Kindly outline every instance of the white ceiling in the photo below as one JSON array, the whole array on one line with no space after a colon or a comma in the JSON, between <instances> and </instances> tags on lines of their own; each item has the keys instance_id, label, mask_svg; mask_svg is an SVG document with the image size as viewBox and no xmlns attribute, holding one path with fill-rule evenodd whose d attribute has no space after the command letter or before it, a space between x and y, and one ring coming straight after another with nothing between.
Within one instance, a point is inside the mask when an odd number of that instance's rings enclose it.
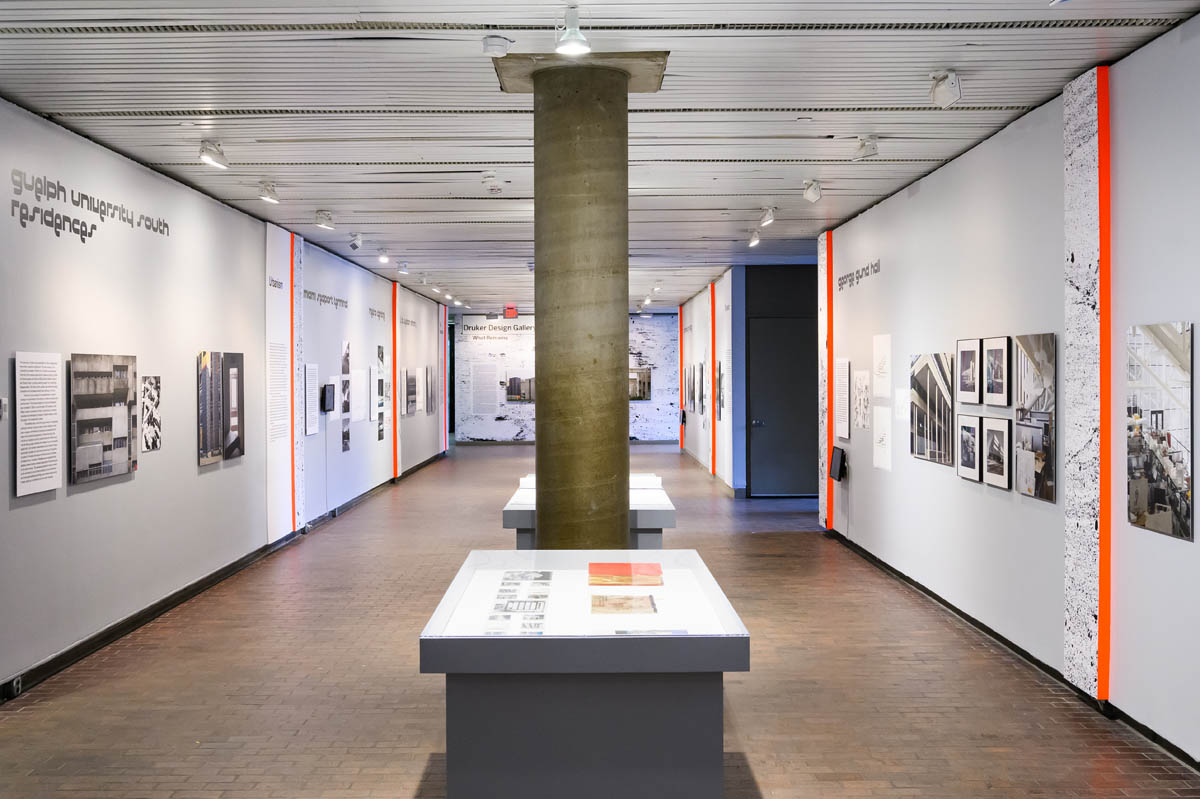
<instances>
[{"instance_id":1,"label":"white ceiling","mask_svg":"<svg viewBox=\"0 0 1200 799\"><path fill-rule=\"evenodd\" d=\"M375 267L378 246L410 264L410 276L379 270L424 293L421 276L469 300L474 310L494 310L508 301L530 310L533 298L532 97L500 93L492 62L481 53L480 36L494 31L515 40L514 52L549 52L562 2L444 0L439 3L282 0L252 4L196 0L7 0L0 4L0 94L256 216L278 223L364 266ZM583 26L596 51L668 50L671 54L661 93L630 96L630 302L660 285L656 306L674 307L732 264L812 262L815 235L880 201L1058 93L1067 81L1097 63L1111 62L1200 10L1200 0L1076 0L1047 8L1047 0L826 0L695 2L583 2ZM963 80L963 102L945 112L930 105L928 74L955 68ZM197 162L199 142L220 140L234 168L222 173ZM746 245L763 206L780 209L758 248ZM856 136L878 135L879 157L852 164ZM274 180L283 203L269 207L255 195L260 179ZM821 179L826 196L815 206L799 196L808 178ZM488 195L480 181L488 168L506 183L502 195ZM330 233L312 225L316 209L332 210L338 229ZM355 254L347 247L350 232L363 233L368 245Z\"/></svg>"}]
</instances>

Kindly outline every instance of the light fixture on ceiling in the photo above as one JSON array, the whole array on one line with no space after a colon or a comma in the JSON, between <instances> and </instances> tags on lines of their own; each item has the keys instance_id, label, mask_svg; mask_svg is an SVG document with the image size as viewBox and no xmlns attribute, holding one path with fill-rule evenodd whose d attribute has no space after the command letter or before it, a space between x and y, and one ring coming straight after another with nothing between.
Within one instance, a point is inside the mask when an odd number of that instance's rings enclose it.
<instances>
[{"instance_id":1,"label":"light fixture on ceiling","mask_svg":"<svg viewBox=\"0 0 1200 799\"><path fill-rule=\"evenodd\" d=\"M656 281L656 282L653 288L653 293L658 293L662 290L661 281Z\"/></svg>"},{"instance_id":2,"label":"light fixture on ceiling","mask_svg":"<svg viewBox=\"0 0 1200 799\"><path fill-rule=\"evenodd\" d=\"M483 53L492 58L501 58L507 55L511 44L516 42L503 36L497 35L486 35L482 37Z\"/></svg>"},{"instance_id":3,"label":"light fixture on ceiling","mask_svg":"<svg viewBox=\"0 0 1200 799\"><path fill-rule=\"evenodd\" d=\"M350 236L349 246L352 251L357 251L363 246L364 242L363 235L359 233L355 233Z\"/></svg>"},{"instance_id":4,"label":"light fixture on ceiling","mask_svg":"<svg viewBox=\"0 0 1200 799\"><path fill-rule=\"evenodd\" d=\"M1067 2L1070 0L1050 0L1049 7L1053 7Z\"/></svg>"},{"instance_id":5,"label":"light fixture on ceiling","mask_svg":"<svg viewBox=\"0 0 1200 799\"><path fill-rule=\"evenodd\" d=\"M644 306L652 304L652 299L650 295L647 295L644 299L642 305Z\"/></svg>"},{"instance_id":6,"label":"light fixture on ceiling","mask_svg":"<svg viewBox=\"0 0 1200 799\"><path fill-rule=\"evenodd\" d=\"M805 188L803 194L804 199L812 203L818 202L822 197L822 187L820 182L816 179L805 181Z\"/></svg>"},{"instance_id":7,"label":"light fixture on ceiling","mask_svg":"<svg viewBox=\"0 0 1200 799\"><path fill-rule=\"evenodd\" d=\"M452 294L448 291L447 291L443 293L445 294L444 295L447 300L449 300L453 299L453 298Z\"/></svg>"},{"instance_id":8,"label":"light fixture on ceiling","mask_svg":"<svg viewBox=\"0 0 1200 799\"><path fill-rule=\"evenodd\" d=\"M407 275L409 274L407 261L402 263L398 264L397 269L397 273L401 275Z\"/></svg>"},{"instance_id":9,"label":"light fixture on ceiling","mask_svg":"<svg viewBox=\"0 0 1200 799\"><path fill-rule=\"evenodd\" d=\"M930 90L930 99L933 104L943 109L948 108L962 99L962 87L957 73L953 70L929 73L932 84Z\"/></svg>"},{"instance_id":10,"label":"light fixture on ceiling","mask_svg":"<svg viewBox=\"0 0 1200 799\"><path fill-rule=\"evenodd\" d=\"M457 300L454 300L454 305L457 307L461 307L464 303L460 300L455 299Z\"/></svg>"},{"instance_id":11,"label":"light fixture on ceiling","mask_svg":"<svg viewBox=\"0 0 1200 799\"><path fill-rule=\"evenodd\" d=\"M431 290L436 294L440 294L442 293L440 288L436 285L434 285Z\"/></svg>"},{"instance_id":12,"label":"light fixture on ceiling","mask_svg":"<svg viewBox=\"0 0 1200 799\"><path fill-rule=\"evenodd\" d=\"M775 215L776 209L773 207L765 207L762 212L758 224L760 228L764 228L772 224L775 220Z\"/></svg>"},{"instance_id":13,"label":"light fixture on ceiling","mask_svg":"<svg viewBox=\"0 0 1200 799\"><path fill-rule=\"evenodd\" d=\"M387 248L380 248L378 254L378 259L381 264L386 264L390 262L390 259Z\"/></svg>"},{"instance_id":14,"label":"light fixture on ceiling","mask_svg":"<svg viewBox=\"0 0 1200 799\"><path fill-rule=\"evenodd\" d=\"M494 195L502 194L503 189L503 183L498 179L495 171L491 170L484 170L481 176L481 182L488 193Z\"/></svg>"},{"instance_id":15,"label":"light fixture on ceiling","mask_svg":"<svg viewBox=\"0 0 1200 799\"><path fill-rule=\"evenodd\" d=\"M259 199L270 204L279 204L280 201L273 182L264 181L259 184Z\"/></svg>"},{"instance_id":16,"label":"light fixture on ceiling","mask_svg":"<svg viewBox=\"0 0 1200 799\"><path fill-rule=\"evenodd\" d=\"M756 247L760 243L761 239L759 232L756 230L753 231L749 240L749 247Z\"/></svg>"},{"instance_id":17,"label":"light fixture on ceiling","mask_svg":"<svg viewBox=\"0 0 1200 799\"><path fill-rule=\"evenodd\" d=\"M855 152L851 158L853 162L861 161L867 158L878 155L879 149L877 139L873 136L864 136L858 138L858 146Z\"/></svg>"},{"instance_id":18,"label":"light fixture on ceiling","mask_svg":"<svg viewBox=\"0 0 1200 799\"><path fill-rule=\"evenodd\" d=\"M469 310L470 308L471 310L471 305L466 301L464 301L464 307Z\"/></svg>"},{"instance_id":19,"label":"light fixture on ceiling","mask_svg":"<svg viewBox=\"0 0 1200 799\"><path fill-rule=\"evenodd\" d=\"M555 29L557 33L556 46L556 52L561 55L574 56L583 55L591 52L591 45L580 29L578 6L573 3L568 5L565 13L563 26Z\"/></svg>"},{"instance_id":20,"label":"light fixture on ceiling","mask_svg":"<svg viewBox=\"0 0 1200 799\"><path fill-rule=\"evenodd\" d=\"M327 210L317 210L315 216L315 225L319 228L327 230L334 230L335 226L333 220L332 212Z\"/></svg>"},{"instance_id":21,"label":"light fixture on ceiling","mask_svg":"<svg viewBox=\"0 0 1200 799\"><path fill-rule=\"evenodd\" d=\"M653 318L652 314L643 310L639 314L640 318L648 319Z\"/></svg>"},{"instance_id":22,"label":"light fixture on ceiling","mask_svg":"<svg viewBox=\"0 0 1200 799\"><path fill-rule=\"evenodd\" d=\"M200 161L206 164L220 169L227 170L230 166L220 144L209 140L205 140L201 142L199 154Z\"/></svg>"}]
</instances>

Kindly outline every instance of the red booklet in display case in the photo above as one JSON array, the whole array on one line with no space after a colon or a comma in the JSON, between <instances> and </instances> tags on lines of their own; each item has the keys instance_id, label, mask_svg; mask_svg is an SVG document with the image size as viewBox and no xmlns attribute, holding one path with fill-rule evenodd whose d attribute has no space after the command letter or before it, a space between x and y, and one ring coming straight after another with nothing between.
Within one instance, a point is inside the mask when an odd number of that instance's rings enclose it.
<instances>
[{"instance_id":1,"label":"red booklet in display case","mask_svg":"<svg viewBox=\"0 0 1200 799\"><path fill-rule=\"evenodd\" d=\"M663 584L661 563L588 563L589 580L589 585L659 586Z\"/></svg>"}]
</instances>

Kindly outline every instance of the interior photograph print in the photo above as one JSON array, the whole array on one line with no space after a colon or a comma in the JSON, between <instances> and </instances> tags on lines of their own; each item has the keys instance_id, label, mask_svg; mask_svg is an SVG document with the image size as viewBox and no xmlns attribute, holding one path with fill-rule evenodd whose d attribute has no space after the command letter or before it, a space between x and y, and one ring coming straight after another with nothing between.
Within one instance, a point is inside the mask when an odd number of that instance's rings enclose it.
<instances>
[{"instance_id":1,"label":"interior photograph print","mask_svg":"<svg viewBox=\"0 0 1200 799\"><path fill-rule=\"evenodd\" d=\"M1194 540L1192 511L1192 449L1193 408L1192 404L1193 326L1189 323L1164 323L1134 326L1127 331L1127 407L1128 521L1134 526L1189 541Z\"/></svg>"},{"instance_id":2,"label":"interior photograph print","mask_svg":"<svg viewBox=\"0 0 1200 799\"><path fill-rule=\"evenodd\" d=\"M958 415L959 441L958 474L965 479L977 482L982 482L982 473L979 442L981 420L979 416L965 415Z\"/></svg>"},{"instance_id":3,"label":"interior photograph print","mask_svg":"<svg viewBox=\"0 0 1200 799\"><path fill-rule=\"evenodd\" d=\"M1014 360L1012 374L1014 386L1015 419L1014 430L1014 469L1016 491L1023 495L1054 503L1056 496L1056 419L1056 336L1052 334L1015 336L1013 351Z\"/></svg>"},{"instance_id":4,"label":"interior photograph print","mask_svg":"<svg viewBox=\"0 0 1200 799\"><path fill-rule=\"evenodd\" d=\"M203 466L221 462L223 455L223 421L224 415L222 405L222 353L213 351L200 351L197 360L198 388L198 464Z\"/></svg>"},{"instance_id":5,"label":"interior photograph print","mask_svg":"<svg viewBox=\"0 0 1200 799\"><path fill-rule=\"evenodd\" d=\"M953 465L954 440L954 404L951 386L954 379L954 355L949 353L912 356L911 360L910 379L910 453L917 458L948 466Z\"/></svg>"},{"instance_id":6,"label":"interior photograph print","mask_svg":"<svg viewBox=\"0 0 1200 799\"><path fill-rule=\"evenodd\" d=\"M137 436L138 406L135 356L72 354L69 367L70 413L69 429L70 483L79 484L135 472L137 468L138 441Z\"/></svg>"},{"instance_id":7,"label":"interior photograph print","mask_svg":"<svg viewBox=\"0 0 1200 799\"><path fill-rule=\"evenodd\" d=\"M957 360L958 374L956 390L956 401L961 404L981 404L981 361L980 357L981 343L980 339L967 339L957 341Z\"/></svg>"},{"instance_id":8,"label":"interior photograph print","mask_svg":"<svg viewBox=\"0 0 1200 799\"><path fill-rule=\"evenodd\" d=\"M983 417L982 436L984 467L984 482L989 485L1007 490L1011 488L1011 420L991 417Z\"/></svg>"},{"instance_id":9,"label":"interior photograph print","mask_svg":"<svg viewBox=\"0 0 1200 799\"><path fill-rule=\"evenodd\" d=\"M1011 386L1009 370L1011 339L1006 337L983 339L983 367L984 373L983 388L984 404L995 406L1007 407L1011 400Z\"/></svg>"}]
</instances>

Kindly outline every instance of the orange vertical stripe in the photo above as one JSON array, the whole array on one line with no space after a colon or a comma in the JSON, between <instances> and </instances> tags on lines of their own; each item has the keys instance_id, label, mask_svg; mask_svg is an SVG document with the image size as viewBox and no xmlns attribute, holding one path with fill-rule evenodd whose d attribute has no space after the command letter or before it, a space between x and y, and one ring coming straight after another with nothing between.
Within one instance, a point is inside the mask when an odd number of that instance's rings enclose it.
<instances>
[{"instance_id":1,"label":"orange vertical stripe","mask_svg":"<svg viewBox=\"0 0 1200 799\"><path fill-rule=\"evenodd\" d=\"M684 448L684 433L683 416L685 387L683 357L683 321L682 317L683 305L679 305L678 321L679 330L678 347L679 371L680 388L679 397L680 422L679 427L679 445L681 449Z\"/></svg>"},{"instance_id":2,"label":"orange vertical stripe","mask_svg":"<svg viewBox=\"0 0 1200 799\"><path fill-rule=\"evenodd\" d=\"M834 442L835 421L834 416L834 363L833 308L833 273L834 261L832 231L826 231L824 245L826 249L826 317L827 407L827 468L831 461ZM833 529L834 509L834 480L828 477L828 467L825 476L827 483L827 502L826 525L827 529Z\"/></svg>"},{"instance_id":3,"label":"orange vertical stripe","mask_svg":"<svg viewBox=\"0 0 1200 799\"><path fill-rule=\"evenodd\" d=\"M1098 615L1097 700L1106 701L1109 695L1111 630L1111 571L1112 459L1110 449L1110 436L1112 432L1112 342L1110 297L1111 287L1111 187L1109 67L1097 67L1099 234L1099 262L1098 266L1100 358L1100 411L1099 442L1100 461L1099 534L1099 592Z\"/></svg>"},{"instance_id":4,"label":"orange vertical stripe","mask_svg":"<svg viewBox=\"0 0 1200 799\"><path fill-rule=\"evenodd\" d=\"M297 529L296 518L295 452L294 382L295 374L295 365L294 361L295 349L295 277L294 273L295 257L295 234L290 234L289 289L290 345L289 352L290 373L289 377L290 395L290 416L291 504L291 515L293 532Z\"/></svg>"},{"instance_id":5,"label":"orange vertical stripe","mask_svg":"<svg viewBox=\"0 0 1200 799\"><path fill-rule=\"evenodd\" d=\"M393 478L399 477L399 456L398 445L399 429L397 409L398 395L397 368L398 353L397 340L397 320L398 284L393 281L391 328L393 372L392 387L393 398L392 403L393 416L392 420L393 430L392 439L393 461Z\"/></svg>"},{"instance_id":6,"label":"orange vertical stripe","mask_svg":"<svg viewBox=\"0 0 1200 799\"><path fill-rule=\"evenodd\" d=\"M715 476L716 472L716 409L715 405L716 399L716 381L715 377L716 371L715 367L717 356L715 348L715 281L710 284L710 362L709 366L711 391L709 404L711 440L710 453L710 473Z\"/></svg>"},{"instance_id":7,"label":"orange vertical stripe","mask_svg":"<svg viewBox=\"0 0 1200 799\"><path fill-rule=\"evenodd\" d=\"M442 370L443 382L443 398L441 419L443 428L443 452L448 451L448 374L449 364L448 355L449 351L448 330L448 306L442 306L443 358Z\"/></svg>"}]
</instances>

